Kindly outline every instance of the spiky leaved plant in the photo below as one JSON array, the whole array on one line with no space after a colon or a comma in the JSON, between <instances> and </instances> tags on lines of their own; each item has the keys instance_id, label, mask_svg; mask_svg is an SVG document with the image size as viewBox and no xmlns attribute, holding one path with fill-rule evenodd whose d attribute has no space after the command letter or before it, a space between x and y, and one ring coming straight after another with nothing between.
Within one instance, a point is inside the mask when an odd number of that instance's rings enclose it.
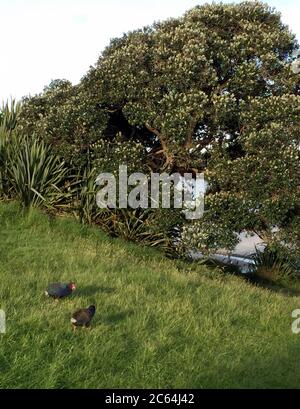
<instances>
[{"instance_id":1,"label":"spiky leaved plant","mask_svg":"<svg viewBox=\"0 0 300 409\"><path fill-rule=\"evenodd\" d=\"M58 156L54 154L49 146L42 141L32 138L27 137L20 141L17 136L14 136L19 143L14 143L9 152L8 163L8 172L15 196L21 201L22 205L26 207L43 205L44 206L50 207L59 201L63 193L61 189L64 183L68 171L64 162Z\"/></svg>"},{"instance_id":2,"label":"spiky leaved plant","mask_svg":"<svg viewBox=\"0 0 300 409\"><path fill-rule=\"evenodd\" d=\"M12 135L17 123L18 116L20 112L21 108L21 102L16 102L13 98L10 102L3 103L0 109L0 197L4 196L8 196L11 188L9 181L7 170L8 156L8 152L12 144L16 142L14 136Z\"/></svg>"},{"instance_id":3,"label":"spiky leaved plant","mask_svg":"<svg viewBox=\"0 0 300 409\"><path fill-rule=\"evenodd\" d=\"M296 277L296 271L294 263L293 265L293 260L289 258L287 254L285 254L274 248L267 247L262 251L256 249L256 253L253 257L254 262L253 267L253 273L259 278L267 281L276 282L285 282L290 280Z\"/></svg>"},{"instance_id":4,"label":"spiky leaved plant","mask_svg":"<svg viewBox=\"0 0 300 409\"><path fill-rule=\"evenodd\" d=\"M3 103L1 108L0 109L0 130L8 131L12 131L16 127L17 123L17 119L21 109L21 102L13 99L9 102Z\"/></svg>"},{"instance_id":5,"label":"spiky leaved plant","mask_svg":"<svg viewBox=\"0 0 300 409\"><path fill-rule=\"evenodd\" d=\"M99 210L96 204L96 176L95 169L91 169L85 168L83 172L77 176L74 185L75 191L76 191L74 204L76 216L80 219L81 223L86 224L91 224L97 217Z\"/></svg>"}]
</instances>

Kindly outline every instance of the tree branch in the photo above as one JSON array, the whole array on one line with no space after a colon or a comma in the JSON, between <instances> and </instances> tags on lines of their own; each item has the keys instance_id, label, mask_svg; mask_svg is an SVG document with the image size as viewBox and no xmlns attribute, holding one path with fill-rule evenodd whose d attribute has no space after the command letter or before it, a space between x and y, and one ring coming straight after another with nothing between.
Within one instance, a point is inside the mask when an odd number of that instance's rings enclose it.
<instances>
[{"instance_id":1,"label":"tree branch","mask_svg":"<svg viewBox=\"0 0 300 409\"><path fill-rule=\"evenodd\" d=\"M184 147L185 149L189 149L191 147L192 143L192 138L194 133L195 127L197 124L198 120L196 115L194 115L191 120L190 124L188 128L187 135L186 139L184 143Z\"/></svg>"}]
</instances>

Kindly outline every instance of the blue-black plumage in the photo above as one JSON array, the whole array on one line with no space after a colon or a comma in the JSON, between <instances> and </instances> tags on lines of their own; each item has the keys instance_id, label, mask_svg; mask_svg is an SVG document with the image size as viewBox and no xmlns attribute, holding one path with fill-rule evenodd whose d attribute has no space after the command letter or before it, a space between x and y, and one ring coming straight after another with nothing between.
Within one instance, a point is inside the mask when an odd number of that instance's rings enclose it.
<instances>
[{"instance_id":1,"label":"blue-black plumage","mask_svg":"<svg viewBox=\"0 0 300 409\"><path fill-rule=\"evenodd\" d=\"M87 308L80 309L73 313L71 320L74 330L79 326L85 327L89 327L92 319L95 314L96 308L93 304Z\"/></svg>"},{"instance_id":2,"label":"blue-black plumage","mask_svg":"<svg viewBox=\"0 0 300 409\"><path fill-rule=\"evenodd\" d=\"M51 297L57 299L63 298L69 296L76 288L75 284L72 282L68 283L53 283L49 284L45 292L46 295Z\"/></svg>"}]
</instances>

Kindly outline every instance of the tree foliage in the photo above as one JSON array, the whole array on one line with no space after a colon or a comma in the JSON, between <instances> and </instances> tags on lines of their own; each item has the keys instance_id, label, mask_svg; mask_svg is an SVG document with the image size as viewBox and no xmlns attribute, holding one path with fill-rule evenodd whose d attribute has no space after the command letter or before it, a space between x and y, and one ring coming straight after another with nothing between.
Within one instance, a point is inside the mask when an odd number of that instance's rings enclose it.
<instances>
[{"instance_id":1,"label":"tree foliage","mask_svg":"<svg viewBox=\"0 0 300 409\"><path fill-rule=\"evenodd\" d=\"M260 234L267 242L290 240L299 236L299 190L299 105L300 74L295 68L295 60L299 47L294 36L282 22L280 14L266 4L250 1L237 4L215 4L195 7L180 18L160 22L125 34L120 38L112 40L99 59L76 87L65 81L55 81L40 95L25 100L20 126L23 132L35 132L65 154L65 159L78 166L96 166L100 170L115 171L120 163L127 163L131 169L147 172L155 171L204 172L209 183L209 191L206 196L206 211L204 217L196 222L184 223L183 238L185 244L205 250L222 247L233 248L237 241L236 233L245 229Z\"/></svg>"}]
</instances>

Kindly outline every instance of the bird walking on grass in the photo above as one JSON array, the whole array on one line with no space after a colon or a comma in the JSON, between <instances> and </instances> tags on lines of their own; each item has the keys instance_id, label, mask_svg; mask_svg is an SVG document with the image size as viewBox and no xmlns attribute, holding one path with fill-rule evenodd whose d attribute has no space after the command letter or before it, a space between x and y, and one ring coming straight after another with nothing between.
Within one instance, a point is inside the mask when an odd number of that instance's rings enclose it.
<instances>
[{"instance_id":1,"label":"bird walking on grass","mask_svg":"<svg viewBox=\"0 0 300 409\"><path fill-rule=\"evenodd\" d=\"M80 309L73 313L71 320L71 323L73 327L74 332L75 331L77 327L82 327L89 328L92 319L95 314L96 309L94 305L92 305L87 308Z\"/></svg>"},{"instance_id":2,"label":"bird walking on grass","mask_svg":"<svg viewBox=\"0 0 300 409\"><path fill-rule=\"evenodd\" d=\"M44 294L55 299L56 300L66 297L72 294L72 293L76 288L76 286L74 282L69 282L71 283L55 283L49 284Z\"/></svg>"}]
</instances>

